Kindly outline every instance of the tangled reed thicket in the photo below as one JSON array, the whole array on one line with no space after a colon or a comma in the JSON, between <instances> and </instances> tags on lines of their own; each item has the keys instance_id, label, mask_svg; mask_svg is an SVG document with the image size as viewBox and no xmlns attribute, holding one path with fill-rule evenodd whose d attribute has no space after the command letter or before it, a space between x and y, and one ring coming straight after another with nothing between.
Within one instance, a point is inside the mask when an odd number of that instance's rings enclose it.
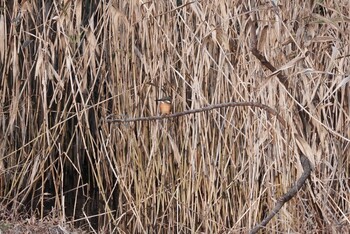
<instances>
[{"instance_id":1,"label":"tangled reed thicket","mask_svg":"<svg viewBox=\"0 0 350 234\"><path fill-rule=\"evenodd\" d=\"M75 0L28 1L0 0L0 194L1 206L12 213L13 219L24 214L39 219L51 218L63 224L72 224L93 232L144 233L163 232L176 233L236 233L247 232L263 219L275 205L277 199L291 187L303 171L299 159L301 153L307 156L313 165L313 172L306 185L266 226L265 230L271 233L313 233L317 232L346 233L350 231L350 95L350 39L349 26L350 5L349 0L279 1L276 7L269 1L208 1L117 1ZM110 117L124 119L159 115L154 99L171 94L174 100L173 112L181 112L227 102L249 102L260 103L274 109L284 119L287 127L283 126L276 117L261 109L246 107L229 107L163 120L123 123L110 123Z\"/></svg>"}]
</instances>

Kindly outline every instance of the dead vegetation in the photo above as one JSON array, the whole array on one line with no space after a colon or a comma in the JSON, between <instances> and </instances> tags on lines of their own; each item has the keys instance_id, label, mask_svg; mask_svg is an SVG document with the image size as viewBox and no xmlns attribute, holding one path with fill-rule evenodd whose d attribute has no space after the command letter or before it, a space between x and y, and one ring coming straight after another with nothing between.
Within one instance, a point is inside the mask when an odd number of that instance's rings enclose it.
<instances>
[{"instance_id":1,"label":"dead vegetation","mask_svg":"<svg viewBox=\"0 0 350 234\"><path fill-rule=\"evenodd\" d=\"M91 232L120 233L246 233L264 219L274 207L279 197L292 187L303 172L298 155L303 154L311 161L313 171L305 186L279 212L264 228L268 233L346 233L350 231L350 109L350 57L349 0L279 1L276 7L269 1L100 1L56 1L1 1L0 5L0 187L1 204L14 219L24 213L41 221L50 216L58 224L78 226ZM267 106L286 122L284 126L276 116L260 108L233 106L160 120L124 123L110 123L111 118L123 119L158 116L155 99L170 94L174 101L173 113L182 112L228 102L252 102Z\"/></svg>"}]
</instances>

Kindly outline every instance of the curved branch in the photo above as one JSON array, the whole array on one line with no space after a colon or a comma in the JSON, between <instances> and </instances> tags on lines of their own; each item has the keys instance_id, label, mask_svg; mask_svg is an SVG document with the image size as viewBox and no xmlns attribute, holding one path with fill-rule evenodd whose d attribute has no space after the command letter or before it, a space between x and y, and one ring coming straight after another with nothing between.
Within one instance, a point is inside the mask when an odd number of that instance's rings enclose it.
<instances>
[{"instance_id":1,"label":"curved branch","mask_svg":"<svg viewBox=\"0 0 350 234\"><path fill-rule=\"evenodd\" d=\"M256 233L262 228L266 226L269 221L277 214L284 204L290 200L301 188L309 177L311 173L312 169L311 163L309 159L304 155L300 153L300 160L304 171L301 177L297 181L295 185L285 194L279 198L277 203L273 209L267 217L259 224L254 227L250 232L251 234ZM252 13L251 28L250 32L251 34L251 51L254 56L261 62L261 64L277 75L279 80L285 87L286 89L290 88L288 86L287 77L283 73L278 71L257 48L258 41L256 31L256 15Z\"/></svg>"},{"instance_id":2,"label":"curved branch","mask_svg":"<svg viewBox=\"0 0 350 234\"><path fill-rule=\"evenodd\" d=\"M223 108L228 107L232 107L245 106L259 108L264 110L271 114L276 116L280 123L285 127L286 127L286 123L284 119L279 115L277 111L270 107L266 105L260 103L250 102L227 102L229 103L224 103L212 105L197 109L189 110L168 115L160 116L139 117L135 118L127 118L119 119L107 118L107 122L125 123L129 122L146 121L150 121L164 119L177 117L185 115L193 114L201 112L209 111L215 109Z\"/></svg>"},{"instance_id":3,"label":"curved branch","mask_svg":"<svg viewBox=\"0 0 350 234\"><path fill-rule=\"evenodd\" d=\"M168 115L160 116L141 117L135 118L113 119L106 118L108 122L123 123L129 122L146 121L150 121L171 118L208 111L215 109L223 108L228 107L232 107L245 106L259 108L264 110L273 115L275 115L279 122L285 127L287 127L285 120L279 115L277 111L270 107L266 105L260 103L250 102L230 102L226 103L211 105L198 109L189 110ZM261 229L266 226L269 221L276 215L286 202L288 202L302 187L311 174L312 169L311 164L309 160L305 155L301 154L300 156L300 160L304 171L301 177L297 181L295 185L286 193L281 197L278 200L277 204L266 218L259 224L254 227L250 232L250 234L256 233Z\"/></svg>"},{"instance_id":4,"label":"curved branch","mask_svg":"<svg viewBox=\"0 0 350 234\"><path fill-rule=\"evenodd\" d=\"M301 154L300 156L300 160L304 171L300 178L298 179L296 183L289 191L279 198L277 203L273 209L267 217L259 224L254 227L250 232L250 234L252 234L256 233L261 229L266 226L266 225L279 211L286 202L287 202L296 195L296 194L302 187L303 186L310 175L312 170L311 164L309 160L305 155Z\"/></svg>"}]
</instances>

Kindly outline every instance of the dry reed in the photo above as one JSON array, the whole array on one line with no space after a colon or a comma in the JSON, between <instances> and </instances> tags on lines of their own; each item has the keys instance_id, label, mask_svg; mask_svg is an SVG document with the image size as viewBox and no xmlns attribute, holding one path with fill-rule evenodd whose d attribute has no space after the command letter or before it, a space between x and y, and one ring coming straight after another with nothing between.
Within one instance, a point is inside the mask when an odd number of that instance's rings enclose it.
<instances>
[{"instance_id":1,"label":"dry reed","mask_svg":"<svg viewBox=\"0 0 350 234\"><path fill-rule=\"evenodd\" d=\"M42 219L48 216L62 223L78 225L92 232L139 233L240 233L248 231L265 217L274 206L276 199L288 190L302 173L298 156L300 152L308 156L314 167L312 175L306 186L266 225L265 230L271 233L312 233L316 232L345 233L350 231L350 127L349 67L350 42L349 23L350 7L349 0L279 1L277 7L268 1L134 1L67 1L2 1L0 5L0 121L0 183L1 204L12 212L14 219L23 213ZM276 118L263 110L249 107L232 107L163 120L115 124L107 122L110 115L126 118L146 117L159 115L155 99L170 94L174 100L173 112L180 112L226 102L252 102L264 104L276 110L285 120L288 127L281 125ZM278 71L272 73L252 53L251 26L256 27L257 48ZM282 73L287 79L282 81L276 77Z\"/></svg>"}]
</instances>

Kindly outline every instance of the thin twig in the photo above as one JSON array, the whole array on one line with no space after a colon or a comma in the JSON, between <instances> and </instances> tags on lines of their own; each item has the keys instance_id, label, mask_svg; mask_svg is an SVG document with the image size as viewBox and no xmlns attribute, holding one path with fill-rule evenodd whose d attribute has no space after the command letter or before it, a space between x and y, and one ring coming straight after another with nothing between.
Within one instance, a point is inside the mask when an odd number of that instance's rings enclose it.
<instances>
[{"instance_id":1,"label":"thin twig","mask_svg":"<svg viewBox=\"0 0 350 234\"><path fill-rule=\"evenodd\" d=\"M215 109L223 108L227 107L231 107L246 106L258 108L262 109L273 115L275 115L281 124L285 127L286 123L284 119L280 116L276 110L266 105L260 103L250 102L227 102L229 103L224 103L212 105L207 106L202 108L184 111L183 112L179 112L168 115L158 116L141 117L133 118L127 118L119 119L107 118L107 122L124 123L129 122L146 121L150 121L164 119L177 117L185 115L193 114L201 112L209 111Z\"/></svg>"}]
</instances>

